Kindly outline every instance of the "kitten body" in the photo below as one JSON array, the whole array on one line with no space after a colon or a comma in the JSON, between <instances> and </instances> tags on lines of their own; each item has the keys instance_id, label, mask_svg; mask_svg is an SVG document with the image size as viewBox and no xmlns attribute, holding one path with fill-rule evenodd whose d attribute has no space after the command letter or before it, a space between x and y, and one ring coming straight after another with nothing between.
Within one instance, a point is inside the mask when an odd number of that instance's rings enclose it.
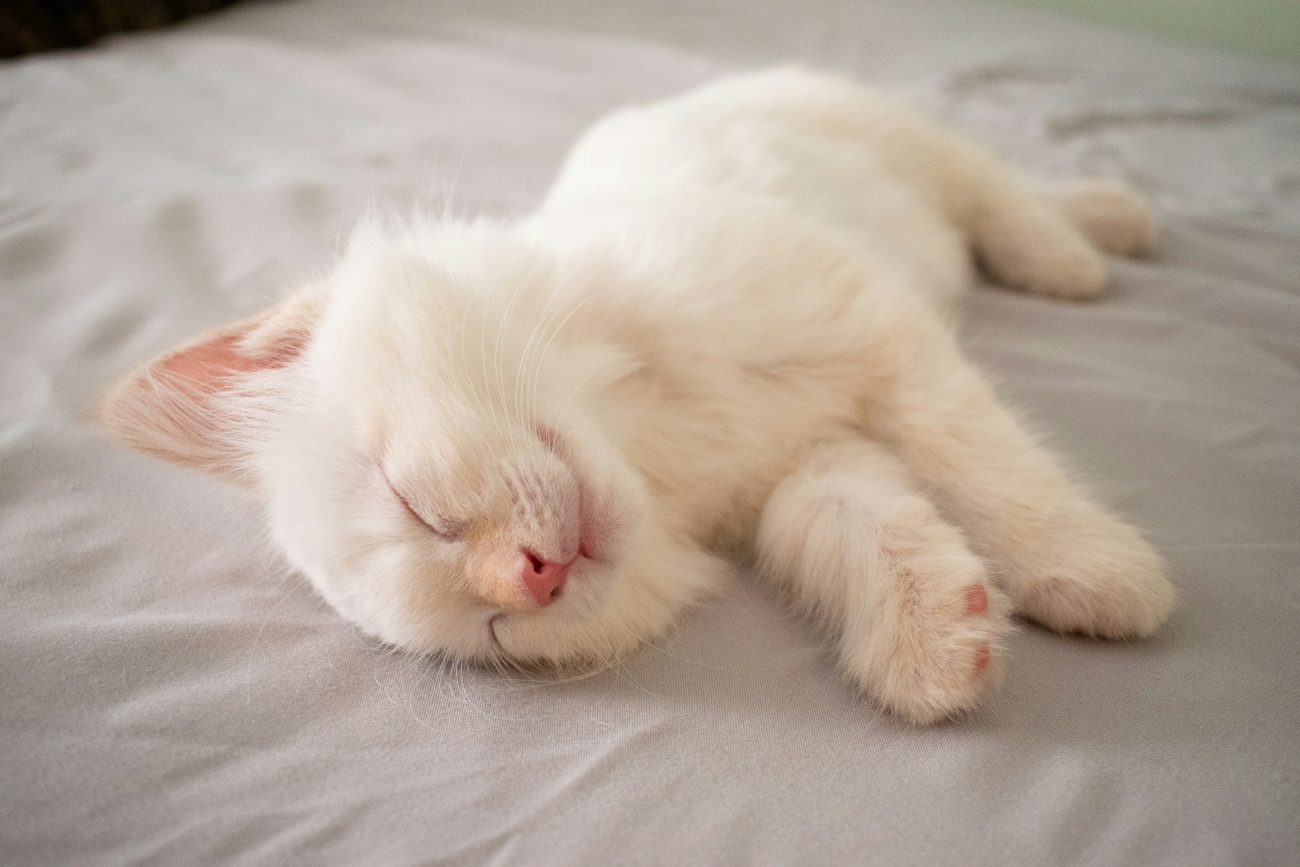
<instances>
[{"instance_id":1,"label":"kitten body","mask_svg":"<svg viewBox=\"0 0 1300 867\"><path fill-rule=\"evenodd\" d=\"M1001 676L1001 643L1013 609L1052 628L1118 638L1151 633L1166 616L1174 598L1157 556L1132 528L1085 498L1003 407L957 349L948 323L976 256L1004 283L1062 297L1093 297L1105 286L1100 250L1131 253L1150 235L1145 207L1122 188L1094 183L1034 190L972 146L854 83L789 68L725 80L680 99L611 114L578 142L543 206L518 223L432 221L398 231L361 227L335 273L272 310L166 354L118 385L104 405L107 426L130 445L231 478L265 501L275 538L329 602L368 632L403 648L508 664L604 663L663 633L681 611L718 586L733 560L746 561L826 622L847 675L907 720L926 722L970 708Z\"/></svg>"}]
</instances>

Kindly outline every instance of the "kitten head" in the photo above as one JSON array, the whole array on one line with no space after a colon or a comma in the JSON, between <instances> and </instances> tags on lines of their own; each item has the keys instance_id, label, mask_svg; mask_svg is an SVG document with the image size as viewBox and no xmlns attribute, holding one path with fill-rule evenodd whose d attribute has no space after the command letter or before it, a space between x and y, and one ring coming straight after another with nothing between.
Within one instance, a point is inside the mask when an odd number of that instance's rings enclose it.
<instances>
[{"instance_id":1,"label":"kitten head","mask_svg":"<svg viewBox=\"0 0 1300 867\"><path fill-rule=\"evenodd\" d=\"M516 665L605 662L666 628L674 614L717 579L717 566L660 516L639 477L605 433L599 399L603 390L635 365L609 344L580 337L581 280L504 231L481 225L418 230L390 239L373 227L360 231L332 278L249 320L233 324L163 355L120 383L105 400L102 418L110 431L129 446L236 481L265 501L272 533L289 558L337 610L380 639L406 649Z\"/></svg>"}]
</instances>

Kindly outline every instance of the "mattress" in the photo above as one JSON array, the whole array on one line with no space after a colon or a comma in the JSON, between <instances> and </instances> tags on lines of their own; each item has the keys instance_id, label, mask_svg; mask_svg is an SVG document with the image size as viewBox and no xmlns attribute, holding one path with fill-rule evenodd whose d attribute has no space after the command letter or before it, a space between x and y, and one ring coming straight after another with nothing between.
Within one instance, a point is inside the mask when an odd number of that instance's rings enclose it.
<instances>
[{"instance_id":1,"label":"mattress","mask_svg":"<svg viewBox=\"0 0 1300 867\"><path fill-rule=\"evenodd\" d=\"M1003 6L944 0L694 2L297 0L247 4L180 28L0 65L0 864L11 865L268 865L1057 864L1232 865L1300 862L1300 70ZM1135 520L1168 559L1182 603L1159 635L1133 644L1059 637L1024 623L1012 638L1005 686L968 720L919 730L883 715L836 675L821 636L739 568L723 593L655 645L600 675L566 682L514 679L385 650L342 621L270 549L255 506L209 479L115 448L89 421L98 394L141 359L201 329L255 311L328 268L365 212L514 215L535 205L578 132L613 106L679 92L724 71L792 61L853 74L887 89L1035 175L1121 177L1155 202L1163 234L1144 259L1114 262L1114 289L1097 303L1067 304L984 286L965 301L962 342L1001 391L1107 502Z\"/></svg>"}]
</instances>

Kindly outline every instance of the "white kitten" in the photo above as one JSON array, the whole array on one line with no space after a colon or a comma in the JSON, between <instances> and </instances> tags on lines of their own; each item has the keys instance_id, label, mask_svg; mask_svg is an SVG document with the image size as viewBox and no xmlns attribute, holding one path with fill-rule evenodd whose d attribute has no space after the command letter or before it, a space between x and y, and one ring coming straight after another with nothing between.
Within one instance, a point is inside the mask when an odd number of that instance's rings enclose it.
<instances>
[{"instance_id":1,"label":"white kitten","mask_svg":"<svg viewBox=\"0 0 1300 867\"><path fill-rule=\"evenodd\" d=\"M1062 297L1094 297L1106 282L1100 249L1130 253L1151 234L1145 206L1122 188L1094 183L1036 192L971 145L848 81L787 69L728 79L678 99L607 116L575 148L543 207L519 223L433 221L395 233L363 225L334 275L271 310L171 351L117 385L104 404L104 423L128 445L235 480L265 501L276 540L331 604L371 634L400 647L507 665L606 663L665 631L679 613L718 585L731 560L748 560L830 626L846 674L904 719L925 723L970 708L1000 677L1001 645L1013 609L1053 629L1117 638L1150 634L1168 614L1174 597L1157 555L1134 530L1087 499L1034 442L962 357L946 324L952 300L971 282L971 251L1003 283Z\"/></svg>"}]
</instances>

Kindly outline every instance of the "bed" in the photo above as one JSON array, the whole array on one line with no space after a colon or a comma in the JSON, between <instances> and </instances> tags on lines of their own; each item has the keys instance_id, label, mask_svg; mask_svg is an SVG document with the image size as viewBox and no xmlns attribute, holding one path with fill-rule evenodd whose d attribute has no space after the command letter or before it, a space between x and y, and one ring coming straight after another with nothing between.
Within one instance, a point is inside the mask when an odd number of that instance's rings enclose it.
<instances>
[{"instance_id":1,"label":"bed","mask_svg":"<svg viewBox=\"0 0 1300 867\"><path fill-rule=\"evenodd\" d=\"M1056 864L1231 865L1300 862L1300 70L1004 6L942 0L911 4L846 0L726 2L298 0L247 4L179 28L0 65L0 864L13 865L271 865ZM1163 233L1147 257L1114 263L1114 288L1103 301L1073 306L987 286L968 297L962 341L1000 389L1108 502L1135 520L1167 557L1182 600L1169 625L1151 640L1122 645L1054 636L1025 623L1011 639L1006 685L970 720L910 729L876 710L837 677L819 635L743 572L672 635L611 671L568 683L512 679L386 651L344 623L270 551L255 506L208 479L111 446L89 420L98 393L141 359L201 329L256 310L329 267L353 222L367 211L512 215L536 203L576 134L610 107L678 92L721 72L792 60L876 82L1041 177L1083 174L1126 179L1156 203Z\"/></svg>"}]
</instances>

